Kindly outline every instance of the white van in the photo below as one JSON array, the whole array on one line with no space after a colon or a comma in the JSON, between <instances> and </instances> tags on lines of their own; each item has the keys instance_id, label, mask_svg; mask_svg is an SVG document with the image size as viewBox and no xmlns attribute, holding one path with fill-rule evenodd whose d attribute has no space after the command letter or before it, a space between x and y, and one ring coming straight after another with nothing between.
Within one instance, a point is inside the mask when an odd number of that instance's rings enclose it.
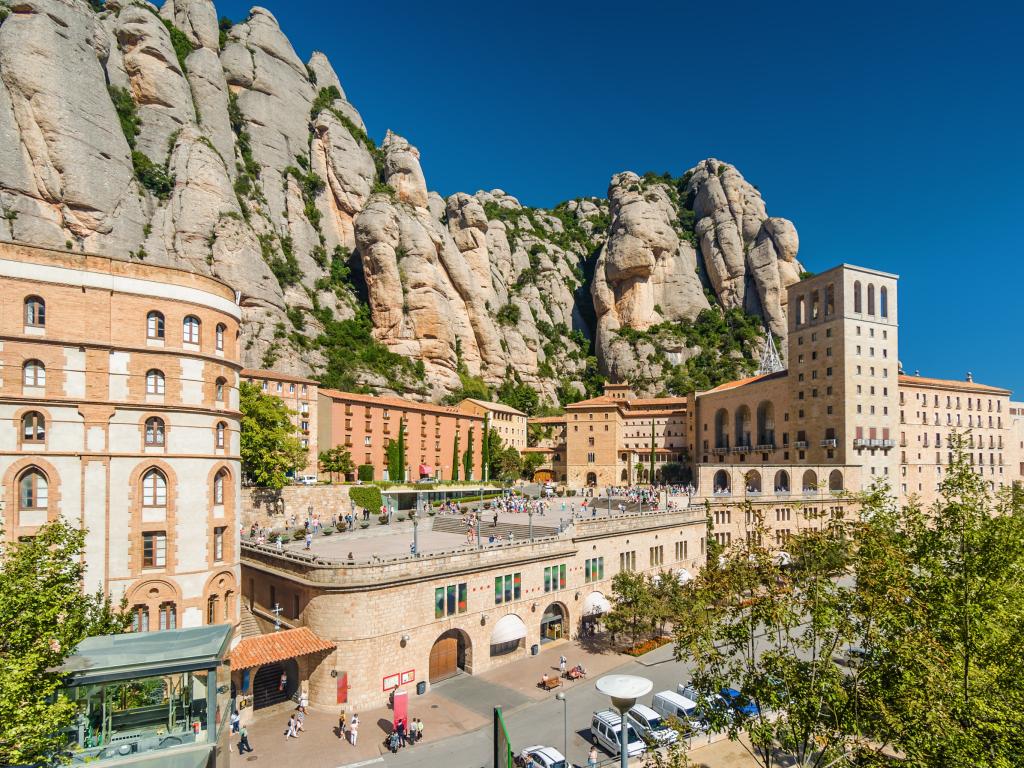
<instances>
[{"instance_id":1,"label":"white van","mask_svg":"<svg viewBox=\"0 0 1024 768\"><path fill-rule=\"evenodd\" d=\"M638 704L632 707L627 713L627 719L636 730L642 738L658 745L668 745L676 742L678 738L678 732L667 724L661 715L650 707Z\"/></svg>"},{"instance_id":2,"label":"white van","mask_svg":"<svg viewBox=\"0 0 1024 768\"><path fill-rule=\"evenodd\" d=\"M664 718L672 717L679 721L684 727L688 727L696 731L706 730L706 725L701 719L697 709L697 702L676 692L665 690L655 694L652 703L652 709L659 715Z\"/></svg>"},{"instance_id":3,"label":"white van","mask_svg":"<svg viewBox=\"0 0 1024 768\"><path fill-rule=\"evenodd\" d=\"M609 709L598 712L593 715L591 726L591 732L594 742L610 754L614 756L620 754L622 721L619 714ZM632 725L627 724L627 757L636 757L645 753L646 746Z\"/></svg>"}]
</instances>

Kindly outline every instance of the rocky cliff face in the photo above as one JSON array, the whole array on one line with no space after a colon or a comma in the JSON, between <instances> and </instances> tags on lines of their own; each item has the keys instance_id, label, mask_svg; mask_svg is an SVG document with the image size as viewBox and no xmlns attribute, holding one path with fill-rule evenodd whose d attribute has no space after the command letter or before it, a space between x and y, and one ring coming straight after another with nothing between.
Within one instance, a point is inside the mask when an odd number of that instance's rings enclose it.
<instances>
[{"instance_id":1,"label":"rocky cliff face","mask_svg":"<svg viewBox=\"0 0 1024 768\"><path fill-rule=\"evenodd\" d=\"M366 385L437 399L477 377L493 387L510 380L528 384L549 401L572 399L593 388L597 367L613 378L636 378L654 392L658 379L697 350L680 341L652 355L626 333L692 320L711 305L762 315L776 333L785 333L785 287L799 278L796 231L787 220L768 217L759 193L730 165L707 159L679 179L617 174L606 199L578 199L549 210L525 207L501 190L441 197L428 189L415 147L390 130L377 146L327 58L317 52L303 63L269 11L255 7L243 23L221 25L211 0L166 0L163 5L109 0L97 11L88 0L0 0L0 237L179 266L223 279L240 291L244 317L245 364L324 376L334 386Z\"/></svg>"}]
</instances>

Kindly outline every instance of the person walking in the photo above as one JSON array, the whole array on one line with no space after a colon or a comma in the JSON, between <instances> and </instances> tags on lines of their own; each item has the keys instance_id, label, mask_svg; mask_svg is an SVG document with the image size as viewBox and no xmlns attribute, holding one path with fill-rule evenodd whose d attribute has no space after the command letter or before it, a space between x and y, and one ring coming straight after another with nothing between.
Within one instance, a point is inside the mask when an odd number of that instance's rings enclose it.
<instances>
[{"instance_id":1,"label":"person walking","mask_svg":"<svg viewBox=\"0 0 1024 768\"><path fill-rule=\"evenodd\" d=\"M240 729L240 717L238 711L233 711L230 717L231 731L233 733L238 733Z\"/></svg>"},{"instance_id":2,"label":"person walking","mask_svg":"<svg viewBox=\"0 0 1024 768\"><path fill-rule=\"evenodd\" d=\"M350 741L353 747L357 745L359 720L358 715L354 712L349 729Z\"/></svg>"},{"instance_id":3,"label":"person walking","mask_svg":"<svg viewBox=\"0 0 1024 768\"><path fill-rule=\"evenodd\" d=\"M400 747L405 747L407 739L406 736L406 727L404 719L399 719L396 727L398 735Z\"/></svg>"},{"instance_id":4,"label":"person walking","mask_svg":"<svg viewBox=\"0 0 1024 768\"><path fill-rule=\"evenodd\" d=\"M422 740L423 736L423 729L424 727L421 719L417 717L416 722L416 738L417 742Z\"/></svg>"},{"instance_id":5,"label":"person walking","mask_svg":"<svg viewBox=\"0 0 1024 768\"><path fill-rule=\"evenodd\" d=\"M246 752L252 752L253 750L248 740L247 728L243 725L240 729L239 752L240 755Z\"/></svg>"},{"instance_id":6,"label":"person walking","mask_svg":"<svg viewBox=\"0 0 1024 768\"><path fill-rule=\"evenodd\" d=\"M559 661L560 676L564 676L566 672L567 660L565 656L561 654Z\"/></svg>"},{"instance_id":7,"label":"person walking","mask_svg":"<svg viewBox=\"0 0 1024 768\"><path fill-rule=\"evenodd\" d=\"M339 714L339 718L338 739L344 739L346 734L346 713L343 707Z\"/></svg>"},{"instance_id":8,"label":"person walking","mask_svg":"<svg viewBox=\"0 0 1024 768\"><path fill-rule=\"evenodd\" d=\"M311 532L307 529L305 536L305 550L310 550L311 548L312 536Z\"/></svg>"},{"instance_id":9,"label":"person walking","mask_svg":"<svg viewBox=\"0 0 1024 768\"><path fill-rule=\"evenodd\" d=\"M591 746L588 756L587 762L588 768L593 768L598 765L599 758L598 751L596 746Z\"/></svg>"},{"instance_id":10,"label":"person walking","mask_svg":"<svg viewBox=\"0 0 1024 768\"><path fill-rule=\"evenodd\" d=\"M298 738L297 727L297 722L296 718L293 713L289 718L287 726L286 734L286 739L291 738Z\"/></svg>"}]
</instances>

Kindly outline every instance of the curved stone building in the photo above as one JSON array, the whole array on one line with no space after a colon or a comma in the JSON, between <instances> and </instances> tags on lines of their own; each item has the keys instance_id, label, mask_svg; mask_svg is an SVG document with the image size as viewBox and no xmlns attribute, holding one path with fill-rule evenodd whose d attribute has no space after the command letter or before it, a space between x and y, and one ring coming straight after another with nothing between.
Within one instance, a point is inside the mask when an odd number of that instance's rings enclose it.
<instances>
[{"instance_id":1,"label":"curved stone building","mask_svg":"<svg viewBox=\"0 0 1024 768\"><path fill-rule=\"evenodd\" d=\"M126 593L139 631L238 621L239 550L237 525L240 488L238 391L240 314L233 291L216 280L183 271L109 258L0 243L0 520L5 540L32 535L41 524L60 516L87 529L85 590L104 586L117 599Z\"/></svg>"}]
</instances>

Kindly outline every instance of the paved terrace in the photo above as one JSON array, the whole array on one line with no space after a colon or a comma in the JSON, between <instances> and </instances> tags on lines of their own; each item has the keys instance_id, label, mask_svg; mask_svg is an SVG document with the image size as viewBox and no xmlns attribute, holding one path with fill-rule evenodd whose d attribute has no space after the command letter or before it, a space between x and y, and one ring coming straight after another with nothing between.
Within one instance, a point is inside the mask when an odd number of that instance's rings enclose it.
<instances>
[{"instance_id":1,"label":"paved terrace","mask_svg":"<svg viewBox=\"0 0 1024 768\"><path fill-rule=\"evenodd\" d=\"M529 516L525 513L499 513L497 531L502 532L514 525L517 532L511 540L505 535L499 540L489 541L493 526L493 512L485 509L478 548L476 536L434 529L434 522L444 520L444 528L456 528L450 523L460 523L465 515L438 515L420 520L416 534L418 542L418 557L411 553L415 525L409 520L382 525L372 516L369 528L314 536L309 551L302 539L295 542L287 532L281 550L276 543L257 545L243 535L242 544L243 556L251 560L269 561L283 559L303 569L345 566L397 564L407 561L420 561L428 557L449 557L482 551L495 553L512 551L531 544L528 534ZM580 514L579 505L582 499L566 499L566 511L563 517L560 499L551 500L547 514L533 514L534 535L533 544L551 544L576 538L601 535L620 528L621 520L635 520L638 528L678 525L682 522L704 521L704 509L648 512L618 512L614 498L610 514L605 499L595 499L596 504ZM576 503L575 514L570 512L572 500Z\"/></svg>"}]
</instances>

